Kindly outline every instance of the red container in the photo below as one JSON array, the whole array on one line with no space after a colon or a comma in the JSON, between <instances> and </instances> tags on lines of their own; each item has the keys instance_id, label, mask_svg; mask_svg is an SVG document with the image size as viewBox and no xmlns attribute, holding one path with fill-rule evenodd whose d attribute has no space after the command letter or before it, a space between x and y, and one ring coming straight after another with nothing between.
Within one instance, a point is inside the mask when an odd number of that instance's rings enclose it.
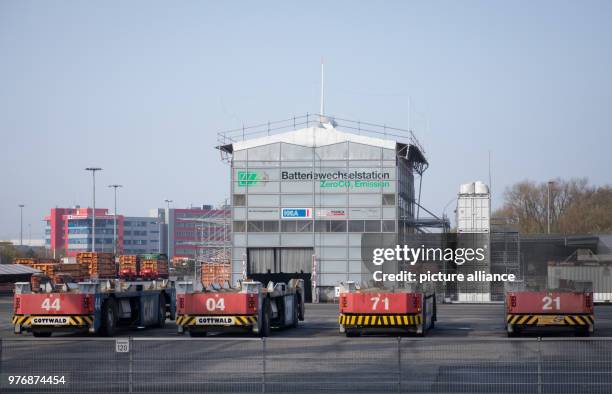
<instances>
[{"instance_id":1,"label":"red container","mask_svg":"<svg viewBox=\"0 0 612 394\"><path fill-rule=\"evenodd\" d=\"M371 292L356 292L354 293L341 293L339 303L340 313L347 314L412 314L421 312L423 303L423 293L387 293L383 292L379 293Z\"/></svg>"},{"instance_id":2,"label":"red container","mask_svg":"<svg viewBox=\"0 0 612 394\"><path fill-rule=\"evenodd\" d=\"M80 315L93 313L93 297L85 294L53 293L44 293L40 294L16 294L14 297L14 313L18 315Z\"/></svg>"},{"instance_id":3,"label":"red container","mask_svg":"<svg viewBox=\"0 0 612 394\"><path fill-rule=\"evenodd\" d=\"M553 314L589 314L593 313L593 292L584 293L580 292L543 292L510 292L506 294L506 311L510 314L544 314L548 313Z\"/></svg>"},{"instance_id":4,"label":"red container","mask_svg":"<svg viewBox=\"0 0 612 394\"><path fill-rule=\"evenodd\" d=\"M257 311L258 294L236 293L193 293L189 294L177 294L177 313L182 314L195 315L199 314L204 315L244 315L255 314Z\"/></svg>"}]
</instances>

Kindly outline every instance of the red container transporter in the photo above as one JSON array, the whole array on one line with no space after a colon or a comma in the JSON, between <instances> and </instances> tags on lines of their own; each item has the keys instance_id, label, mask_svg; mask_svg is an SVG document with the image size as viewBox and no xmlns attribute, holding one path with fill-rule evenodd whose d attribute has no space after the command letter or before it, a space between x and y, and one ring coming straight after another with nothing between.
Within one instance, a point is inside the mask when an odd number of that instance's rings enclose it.
<instances>
[{"instance_id":1,"label":"red container transporter","mask_svg":"<svg viewBox=\"0 0 612 394\"><path fill-rule=\"evenodd\" d=\"M39 282L34 288L29 282L16 282L13 303L13 317L14 333L19 334L30 332L37 337L47 337L55 333L78 332L100 333L111 337L119 326L134 327L163 326L168 316L172 319L175 313L175 293L170 281L130 282L119 280L109 280L59 284L54 284L48 280Z\"/></svg>"},{"instance_id":2,"label":"red container transporter","mask_svg":"<svg viewBox=\"0 0 612 394\"><path fill-rule=\"evenodd\" d=\"M398 291L393 292L383 289L375 289L357 290L353 282L342 283L339 301L339 318L340 332L344 332L348 336L356 336L362 333L372 333L381 332L396 333L411 332L423 336L427 329L434 327L436 319L435 293Z\"/></svg>"},{"instance_id":3,"label":"red container transporter","mask_svg":"<svg viewBox=\"0 0 612 394\"><path fill-rule=\"evenodd\" d=\"M292 279L288 284L282 283L269 283L268 287L264 287L260 282L249 281L243 282L239 288L221 288L215 285L202 291L194 291L192 282L177 282L177 316L176 323L180 334L188 331L191 336L203 336L210 332L234 332L253 333L260 336L268 336L271 327L297 327L299 320L304 320L304 289L303 280Z\"/></svg>"},{"instance_id":4,"label":"red container transporter","mask_svg":"<svg viewBox=\"0 0 612 394\"><path fill-rule=\"evenodd\" d=\"M594 331L593 292L549 291L512 291L506 293L506 321L508 336L515 336L525 330L534 330L552 327L559 327L574 330L577 335L589 335Z\"/></svg>"}]
</instances>

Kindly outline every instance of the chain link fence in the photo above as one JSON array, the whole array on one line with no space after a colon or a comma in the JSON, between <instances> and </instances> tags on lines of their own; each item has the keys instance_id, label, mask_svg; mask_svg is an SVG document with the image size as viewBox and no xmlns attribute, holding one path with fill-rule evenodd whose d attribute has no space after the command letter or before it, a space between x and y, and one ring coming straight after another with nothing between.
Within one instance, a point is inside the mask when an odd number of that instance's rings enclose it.
<instances>
[{"instance_id":1,"label":"chain link fence","mask_svg":"<svg viewBox=\"0 0 612 394\"><path fill-rule=\"evenodd\" d=\"M335 337L322 337L309 339L176 338L90 339L86 338L22 339L1 339L1 393L8 393L249 393L486 393L610 393L612 389L612 338L533 338L515 339L429 338L425 339L366 337L351 339Z\"/></svg>"}]
</instances>

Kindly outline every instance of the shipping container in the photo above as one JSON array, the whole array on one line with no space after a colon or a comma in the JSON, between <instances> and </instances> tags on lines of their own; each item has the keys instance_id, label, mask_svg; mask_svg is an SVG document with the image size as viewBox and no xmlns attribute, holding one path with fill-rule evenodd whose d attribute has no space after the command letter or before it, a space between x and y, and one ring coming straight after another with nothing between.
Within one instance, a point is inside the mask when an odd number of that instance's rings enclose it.
<instances>
[{"instance_id":1,"label":"shipping container","mask_svg":"<svg viewBox=\"0 0 612 394\"><path fill-rule=\"evenodd\" d=\"M206 262L201 264L201 281L203 286L206 287L211 285L214 283L218 284L222 284L231 280L231 265L228 263L212 263L214 262L206 263Z\"/></svg>"},{"instance_id":2,"label":"shipping container","mask_svg":"<svg viewBox=\"0 0 612 394\"><path fill-rule=\"evenodd\" d=\"M82 252L77 254L77 263L87 267L88 276L91 278L97 278L101 279L110 278L115 278L117 275L117 266L111 253Z\"/></svg>"},{"instance_id":3,"label":"shipping container","mask_svg":"<svg viewBox=\"0 0 612 394\"><path fill-rule=\"evenodd\" d=\"M122 255L119 257L118 274L119 277L125 279L132 280L136 279L139 275L140 269L140 260L139 256L135 255Z\"/></svg>"},{"instance_id":4,"label":"shipping container","mask_svg":"<svg viewBox=\"0 0 612 394\"><path fill-rule=\"evenodd\" d=\"M139 276L144 279L168 278L169 274L168 267L168 261L166 255L160 254L146 254L140 256L140 263Z\"/></svg>"},{"instance_id":5,"label":"shipping container","mask_svg":"<svg viewBox=\"0 0 612 394\"><path fill-rule=\"evenodd\" d=\"M457 210L456 214L457 220L457 232L462 233L488 233L490 230L490 194L487 186L481 182L472 182L474 183L462 184L460 190L457 201Z\"/></svg>"},{"instance_id":6,"label":"shipping container","mask_svg":"<svg viewBox=\"0 0 612 394\"><path fill-rule=\"evenodd\" d=\"M549 288L558 288L571 282L586 283L590 283L593 293L594 302L599 303L607 303L612 302L612 262L590 262L586 263L578 262L565 262L563 263L553 262L548 263L548 284Z\"/></svg>"}]
</instances>

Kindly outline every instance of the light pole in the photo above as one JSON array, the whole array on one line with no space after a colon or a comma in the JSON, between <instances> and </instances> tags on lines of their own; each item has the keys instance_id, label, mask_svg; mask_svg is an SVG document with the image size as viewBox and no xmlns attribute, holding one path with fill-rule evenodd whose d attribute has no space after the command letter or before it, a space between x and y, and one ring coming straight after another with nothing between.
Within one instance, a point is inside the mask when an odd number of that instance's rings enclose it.
<instances>
[{"instance_id":1,"label":"light pole","mask_svg":"<svg viewBox=\"0 0 612 394\"><path fill-rule=\"evenodd\" d=\"M550 234L550 204L551 190L550 190L552 185L555 184L555 181L551 180L547 182L547 233Z\"/></svg>"},{"instance_id":2,"label":"light pole","mask_svg":"<svg viewBox=\"0 0 612 394\"><path fill-rule=\"evenodd\" d=\"M93 186L93 203L92 224L92 252L95 252L95 217L96 213L95 196L95 175L96 171L101 171L102 169L103 168L95 167L89 167L84 170L89 171L92 173Z\"/></svg>"},{"instance_id":3,"label":"light pole","mask_svg":"<svg viewBox=\"0 0 612 394\"><path fill-rule=\"evenodd\" d=\"M23 204L19 204L18 206L20 209L20 246L23 246L23 208L26 206Z\"/></svg>"},{"instance_id":4,"label":"light pole","mask_svg":"<svg viewBox=\"0 0 612 394\"><path fill-rule=\"evenodd\" d=\"M116 257L117 253L117 189L123 187L122 185L117 184L113 184L108 186L110 188L114 188L114 221L113 236L114 254Z\"/></svg>"},{"instance_id":5,"label":"light pole","mask_svg":"<svg viewBox=\"0 0 612 394\"><path fill-rule=\"evenodd\" d=\"M174 201L169 199L165 199L164 201L166 202L167 206L166 218L167 224L167 258L170 259L170 204Z\"/></svg>"}]
</instances>

